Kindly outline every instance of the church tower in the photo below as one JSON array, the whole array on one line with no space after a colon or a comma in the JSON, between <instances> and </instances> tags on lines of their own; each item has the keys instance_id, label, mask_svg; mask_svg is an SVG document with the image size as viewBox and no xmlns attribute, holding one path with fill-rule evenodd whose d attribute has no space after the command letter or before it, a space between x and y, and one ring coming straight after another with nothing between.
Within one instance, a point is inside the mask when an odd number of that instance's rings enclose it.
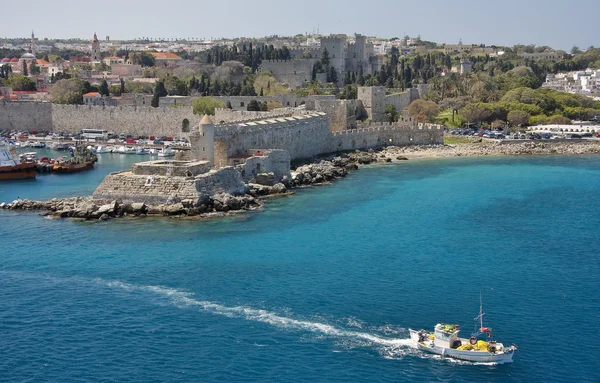
<instances>
[{"instance_id":1,"label":"church tower","mask_svg":"<svg viewBox=\"0 0 600 383\"><path fill-rule=\"evenodd\" d=\"M92 42L91 59L92 62L100 62L101 60L100 48L100 44L96 34L95 32L94 35Z\"/></svg>"}]
</instances>

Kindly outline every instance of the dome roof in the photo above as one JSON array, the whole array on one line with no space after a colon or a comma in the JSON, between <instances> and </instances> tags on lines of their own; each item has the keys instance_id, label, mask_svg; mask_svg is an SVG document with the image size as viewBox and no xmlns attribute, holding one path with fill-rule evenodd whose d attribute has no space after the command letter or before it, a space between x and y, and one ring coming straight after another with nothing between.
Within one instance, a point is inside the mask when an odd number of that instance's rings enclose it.
<instances>
[{"instance_id":1,"label":"dome roof","mask_svg":"<svg viewBox=\"0 0 600 383\"><path fill-rule=\"evenodd\" d=\"M12 63L18 62L19 60L15 57L16 58L13 58L9 61Z\"/></svg>"},{"instance_id":2,"label":"dome roof","mask_svg":"<svg viewBox=\"0 0 600 383\"><path fill-rule=\"evenodd\" d=\"M10 61L10 59L8 58L3 58L0 62L3 63L11 62Z\"/></svg>"},{"instance_id":3,"label":"dome roof","mask_svg":"<svg viewBox=\"0 0 600 383\"><path fill-rule=\"evenodd\" d=\"M35 59L35 56L31 53L26 53L21 56L22 59Z\"/></svg>"}]
</instances>

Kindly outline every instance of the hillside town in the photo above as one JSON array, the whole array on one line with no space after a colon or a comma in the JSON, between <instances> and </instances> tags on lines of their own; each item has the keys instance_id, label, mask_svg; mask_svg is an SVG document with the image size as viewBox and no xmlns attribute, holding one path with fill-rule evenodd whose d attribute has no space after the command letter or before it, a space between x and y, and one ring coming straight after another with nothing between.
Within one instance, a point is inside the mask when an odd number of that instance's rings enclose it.
<instances>
[{"instance_id":1,"label":"hillside town","mask_svg":"<svg viewBox=\"0 0 600 383\"><path fill-rule=\"evenodd\" d=\"M262 38L213 39L191 38L179 39L143 38L127 41L112 41L109 36L100 39L95 32L89 41L79 39L61 40L38 39L32 30L31 38L0 39L0 102L36 102L107 107L192 107L196 115L213 114L215 107L241 111L272 111L280 108L305 106L308 96L342 100L357 100L359 87L381 87L389 102L376 120L394 122L402 115L412 115L419 123L439 123L451 128L472 124L485 127L503 125L523 126L556 123L568 124L573 119L594 119L600 112L597 102L600 92L600 50L592 47L584 51L576 47L570 52L530 45L509 47L431 42L418 37L384 38L362 36L304 34L291 37L273 36ZM538 98L562 98L559 93L571 94L573 99L558 108L549 106L547 102L528 102L522 93L534 92ZM347 113L362 122L369 117L368 111L353 110Z\"/></svg>"}]
</instances>

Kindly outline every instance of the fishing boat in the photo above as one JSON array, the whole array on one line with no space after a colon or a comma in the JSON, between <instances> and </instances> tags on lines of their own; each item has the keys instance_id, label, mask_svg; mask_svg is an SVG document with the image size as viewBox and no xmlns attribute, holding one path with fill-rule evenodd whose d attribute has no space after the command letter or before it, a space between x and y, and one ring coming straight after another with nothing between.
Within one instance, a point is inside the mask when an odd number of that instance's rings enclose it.
<instances>
[{"instance_id":1,"label":"fishing boat","mask_svg":"<svg viewBox=\"0 0 600 383\"><path fill-rule=\"evenodd\" d=\"M2 140L0 143L0 180L36 178L37 172L37 165L34 163L23 163L18 159L14 153L12 153L8 142Z\"/></svg>"},{"instance_id":2,"label":"fishing boat","mask_svg":"<svg viewBox=\"0 0 600 383\"><path fill-rule=\"evenodd\" d=\"M74 149L72 157L62 156L54 161L51 171L58 173L71 173L93 168L94 164L98 160L97 156L83 146L79 146Z\"/></svg>"},{"instance_id":3,"label":"fishing boat","mask_svg":"<svg viewBox=\"0 0 600 383\"><path fill-rule=\"evenodd\" d=\"M491 328L484 327L483 322L484 315L481 300L480 298L480 313L475 319L478 329L473 333L469 339L459 337L460 328L458 325L440 324L436 325L432 334L424 330L417 331L409 328L410 337L415 343L418 349L445 357L474 362L499 364L512 361L514 353L517 349L516 345L512 345L507 347L493 339L493 333ZM479 339L484 336L486 339Z\"/></svg>"}]
</instances>

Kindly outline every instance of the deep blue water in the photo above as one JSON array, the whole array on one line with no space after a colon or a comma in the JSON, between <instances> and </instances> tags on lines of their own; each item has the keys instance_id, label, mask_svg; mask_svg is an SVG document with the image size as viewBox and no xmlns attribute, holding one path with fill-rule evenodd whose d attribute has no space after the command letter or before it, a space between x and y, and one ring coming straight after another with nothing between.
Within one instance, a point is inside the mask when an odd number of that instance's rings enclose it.
<instances>
[{"instance_id":1,"label":"deep blue water","mask_svg":"<svg viewBox=\"0 0 600 383\"><path fill-rule=\"evenodd\" d=\"M600 268L597 231L600 226L600 157L532 157L430 160L375 166L356 172L333 185L300 190L295 196L270 201L264 211L204 223L165 219L127 220L94 223L44 219L33 213L0 212L0 225L3 234L0 249L0 381L57 382L86 381L175 381L190 382L259 381L380 382L413 381L559 382L599 381L598 330L600 311ZM409 347L407 328L431 328L439 321L462 324L468 337L479 308L479 292L483 295L487 323L499 340L520 346L513 363L495 366L458 363L429 356ZM0 185L0 201L90 194L106 172L129 166L134 156L103 157L97 169L86 174L38 177L36 181Z\"/></svg>"}]
</instances>

